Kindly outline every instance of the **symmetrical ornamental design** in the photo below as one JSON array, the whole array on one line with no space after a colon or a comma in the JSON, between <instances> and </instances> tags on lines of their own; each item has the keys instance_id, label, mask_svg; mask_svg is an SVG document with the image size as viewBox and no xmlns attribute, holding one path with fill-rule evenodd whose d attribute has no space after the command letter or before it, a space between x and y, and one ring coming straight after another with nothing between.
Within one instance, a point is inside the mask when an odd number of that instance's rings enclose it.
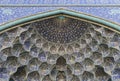
<instances>
[{"instance_id":1,"label":"symmetrical ornamental design","mask_svg":"<svg viewBox=\"0 0 120 81\"><path fill-rule=\"evenodd\" d=\"M40 19L34 22L13 28L4 32L0 34L0 77L16 81L107 81L111 78L112 74L118 68L120 68L120 34L117 33L107 28L86 22L81 19L81 20L77 19L73 17L62 14L60 14L49 18L49 17L44 19Z\"/></svg>"}]
</instances>

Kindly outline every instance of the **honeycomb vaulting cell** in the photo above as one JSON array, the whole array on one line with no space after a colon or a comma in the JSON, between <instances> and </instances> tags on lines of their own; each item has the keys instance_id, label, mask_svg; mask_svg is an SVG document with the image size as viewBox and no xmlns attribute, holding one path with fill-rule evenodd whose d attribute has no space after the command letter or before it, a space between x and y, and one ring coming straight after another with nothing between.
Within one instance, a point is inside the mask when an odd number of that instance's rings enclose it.
<instances>
[{"instance_id":1,"label":"honeycomb vaulting cell","mask_svg":"<svg viewBox=\"0 0 120 81\"><path fill-rule=\"evenodd\" d=\"M39 19L36 21L25 24L21 26L11 28L4 32L0 33L0 77L0 81L54 81L107 81L111 79L112 73L113 73L120 68L120 34L116 33L116 32L104 27L96 25L78 18L63 14L59 14L41 19Z\"/></svg>"}]
</instances>

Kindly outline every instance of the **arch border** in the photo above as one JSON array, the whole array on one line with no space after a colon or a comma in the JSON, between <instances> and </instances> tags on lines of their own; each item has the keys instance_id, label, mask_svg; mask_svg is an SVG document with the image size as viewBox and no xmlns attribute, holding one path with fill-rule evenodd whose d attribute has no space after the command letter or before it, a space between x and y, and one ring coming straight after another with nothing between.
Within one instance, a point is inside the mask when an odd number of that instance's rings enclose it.
<instances>
[{"instance_id":1,"label":"arch border","mask_svg":"<svg viewBox=\"0 0 120 81\"><path fill-rule=\"evenodd\" d=\"M20 19L9 22L4 24L0 25L0 34L1 32L2 31L15 26L28 22L38 19L43 18L50 16L56 15L59 14L64 14L76 17L81 18L85 20L90 21L94 23L96 23L100 25L106 26L108 26L106 27L114 30L120 33L120 25L107 20L105 20L101 18L96 17L91 15L78 12L77 12L70 10L62 9L59 9L51 11L48 12L40 13L26 17L24 17Z\"/></svg>"}]
</instances>

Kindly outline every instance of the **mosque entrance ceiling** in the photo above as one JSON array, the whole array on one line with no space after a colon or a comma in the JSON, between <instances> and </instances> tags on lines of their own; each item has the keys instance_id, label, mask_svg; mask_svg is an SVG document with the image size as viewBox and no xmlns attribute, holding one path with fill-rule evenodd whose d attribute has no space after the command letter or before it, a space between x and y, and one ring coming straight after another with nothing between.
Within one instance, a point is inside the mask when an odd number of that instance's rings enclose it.
<instances>
[{"instance_id":1,"label":"mosque entrance ceiling","mask_svg":"<svg viewBox=\"0 0 120 81\"><path fill-rule=\"evenodd\" d=\"M40 19L35 20L32 22L28 23L15 27L10 28L0 33L0 68L0 73L7 78L14 81L107 81L112 78L111 77L112 73L118 68L120 68L120 34L106 27L86 21L83 19L64 14L59 14L48 17L47 17Z\"/></svg>"}]
</instances>

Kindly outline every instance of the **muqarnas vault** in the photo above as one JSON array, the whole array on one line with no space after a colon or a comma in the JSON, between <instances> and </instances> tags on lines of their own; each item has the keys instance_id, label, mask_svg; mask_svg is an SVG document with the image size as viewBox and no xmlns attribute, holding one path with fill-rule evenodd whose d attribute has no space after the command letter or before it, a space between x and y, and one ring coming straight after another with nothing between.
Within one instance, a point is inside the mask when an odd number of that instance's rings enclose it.
<instances>
[{"instance_id":1,"label":"muqarnas vault","mask_svg":"<svg viewBox=\"0 0 120 81\"><path fill-rule=\"evenodd\" d=\"M6 78L9 78L9 80L18 81L107 81L111 78L112 72L116 70L118 68L120 68L120 34L106 27L103 27L99 25L91 23L75 17L63 14L60 14L52 16L36 20L32 22L15 27L10 28L0 34L0 66L1 66L0 70L0 74Z\"/></svg>"}]
</instances>

